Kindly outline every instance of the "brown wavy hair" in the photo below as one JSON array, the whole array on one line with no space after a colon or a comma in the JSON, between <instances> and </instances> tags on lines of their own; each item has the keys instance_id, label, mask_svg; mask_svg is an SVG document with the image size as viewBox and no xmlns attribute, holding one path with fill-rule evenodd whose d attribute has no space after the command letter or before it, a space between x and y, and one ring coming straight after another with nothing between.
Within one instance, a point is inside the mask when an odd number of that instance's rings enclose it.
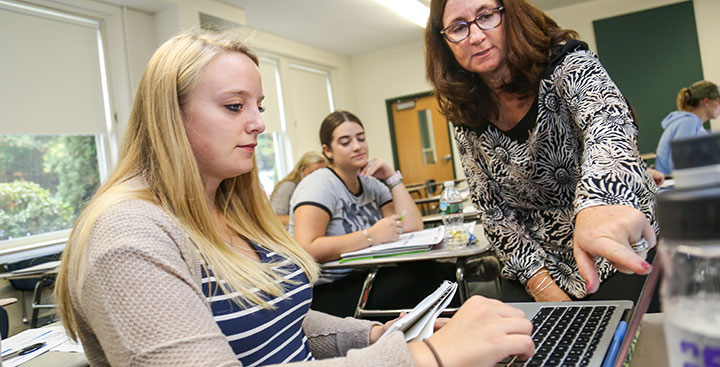
<instances>
[{"instance_id":1,"label":"brown wavy hair","mask_svg":"<svg viewBox=\"0 0 720 367\"><path fill-rule=\"evenodd\" d=\"M478 74L466 70L457 61L440 31L444 28L442 20L447 0L432 0L430 7L430 15L425 32L426 52L426 68L427 78L433 86L443 114L456 125L477 126L486 122L489 118L498 114L496 101L489 88ZM549 63L552 49L563 42L579 37L575 31L560 28L556 22L541 10L527 0L498 0L499 5L504 6L502 25L505 29L507 60L510 70L511 80L501 87L506 92L528 97L537 94L541 75Z\"/></svg>"}]
</instances>

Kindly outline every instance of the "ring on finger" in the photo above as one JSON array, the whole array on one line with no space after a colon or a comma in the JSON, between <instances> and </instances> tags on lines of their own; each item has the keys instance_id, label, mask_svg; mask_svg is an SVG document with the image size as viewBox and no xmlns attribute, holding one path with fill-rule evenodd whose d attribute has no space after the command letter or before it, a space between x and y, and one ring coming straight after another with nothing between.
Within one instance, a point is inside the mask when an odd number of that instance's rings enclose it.
<instances>
[{"instance_id":1,"label":"ring on finger","mask_svg":"<svg viewBox=\"0 0 720 367\"><path fill-rule=\"evenodd\" d=\"M648 250L650 246L648 242L645 238L641 238L641 240L630 244L630 245L634 252L638 253L643 252Z\"/></svg>"}]
</instances>

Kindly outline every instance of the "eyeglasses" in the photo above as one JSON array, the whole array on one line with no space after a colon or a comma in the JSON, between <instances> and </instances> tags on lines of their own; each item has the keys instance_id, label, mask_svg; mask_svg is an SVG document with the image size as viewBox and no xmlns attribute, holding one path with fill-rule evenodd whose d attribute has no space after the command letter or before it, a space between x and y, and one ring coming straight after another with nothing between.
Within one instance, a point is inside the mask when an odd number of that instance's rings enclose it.
<instances>
[{"instance_id":1,"label":"eyeglasses","mask_svg":"<svg viewBox=\"0 0 720 367\"><path fill-rule=\"evenodd\" d=\"M489 9L482 12L471 21L461 21L450 25L439 32L451 43L458 43L467 38L470 34L471 22L478 26L482 30L490 30L499 26L502 22L502 13L504 9L503 5L498 7Z\"/></svg>"}]
</instances>

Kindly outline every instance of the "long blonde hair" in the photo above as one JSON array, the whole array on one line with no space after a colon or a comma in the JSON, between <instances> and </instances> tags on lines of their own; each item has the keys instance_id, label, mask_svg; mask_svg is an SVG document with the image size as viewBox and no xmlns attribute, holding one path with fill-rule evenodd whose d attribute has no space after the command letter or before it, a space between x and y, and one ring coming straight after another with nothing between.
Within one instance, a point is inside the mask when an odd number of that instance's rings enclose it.
<instances>
[{"instance_id":1,"label":"long blonde hair","mask_svg":"<svg viewBox=\"0 0 720 367\"><path fill-rule=\"evenodd\" d=\"M322 153L315 151L308 151L302 155L293 169L288 175L276 184L271 196L272 197L277 189L281 183L286 182L290 182L299 183L303 178L302 174L306 169L314 164L320 163L324 163L326 166L329 162Z\"/></svg>"},{"instance_id":2,"label":"long blonde hair","mask_svg":"<svg viewBox=\"0 0 720 367\"><path fill-rule=\"evenodd\" d=\"M227 282L229 288L240 293L247 302L271 309L268 303L251 291L254 287L277 297L284 292L280 282L284 275L267 264L259 263L239 254L233 247L222 240L213 223L203 181L183 125L181 107L196 83L199 73L216 55L227 52L241 52L258 64L258 58L233 33L195 30L178 35L164 43L154 54L147 65L138 88L122 147L121 157L116 168L79 217L63 253L62 264L56 283L56 298L65 327L72 338L77 338L78 322L76 311L71 302L71 288L78 287L85 270L88 237L96 220L110 207L125 200L138 199L149 201L163 208L183 228L204 266L210 267L215 276ZM217 190L214 205L221 210L228 226L242 236L272 251L286 256L299 265L312 283L317 279L318 265L286 231L274 213L259 182L256 161L251 172L222 181ZM134 178L141 178L148 186L140 189L127 183ZM218 283L227 293L225 286Z\"/></svg>"}]
</instances>

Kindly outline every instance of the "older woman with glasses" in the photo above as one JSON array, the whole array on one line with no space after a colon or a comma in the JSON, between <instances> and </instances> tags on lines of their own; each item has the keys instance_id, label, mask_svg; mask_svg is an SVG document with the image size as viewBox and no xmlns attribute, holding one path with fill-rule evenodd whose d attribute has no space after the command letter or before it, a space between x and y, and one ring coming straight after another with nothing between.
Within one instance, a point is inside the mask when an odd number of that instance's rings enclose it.
<instances>
[{"instance_id":1,"label":"older woman with glasses","mask_svg":"<svg viewBox=\"0 0 720 367\"><path fill-rule=\"evenodd\" d=\"M606 71L585 43L576 40L577 32L560 28L557 23L527 0L432 0L426 39L427 75L434 87L444 114L454 123L456 141L475 204L480 210L486 235L497 250L503 263L503 300L563 301L586 298L636 298L642 282L640 276L620 274L615 272L647 274L652 266L644 260L645 250L655 244L654 194L656 187L639 156L636 144L638 132L625 99ZM620 287L603 287L597 294L600 282L623 283Z\"/></svg>"}]
</instances>

